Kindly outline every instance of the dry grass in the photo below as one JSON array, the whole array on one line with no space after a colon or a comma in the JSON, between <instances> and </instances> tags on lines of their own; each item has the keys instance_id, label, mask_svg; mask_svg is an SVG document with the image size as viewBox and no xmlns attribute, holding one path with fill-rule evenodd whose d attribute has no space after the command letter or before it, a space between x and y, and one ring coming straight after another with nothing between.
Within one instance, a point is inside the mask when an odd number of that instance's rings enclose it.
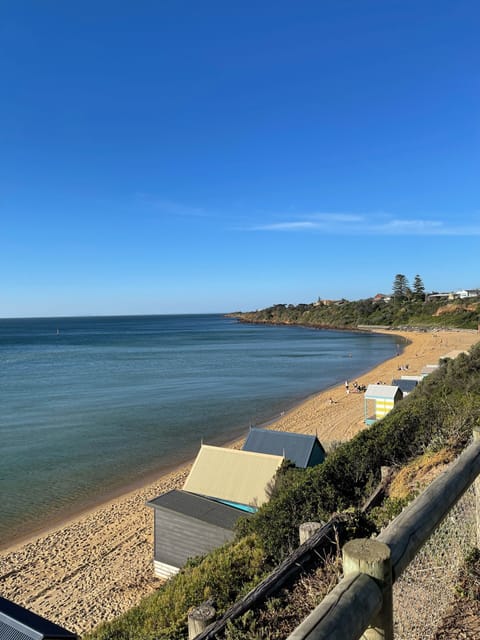
<instances>
[{"instance_id":1,"label":"dry grass","mask_svg":"<svg viewBox=\"0 0 480 640\"><path fill-rule=\"evenodd\" d=\"M416 495L433 481L446 467L455 457L452 451L443 448L442 450L434 453L426 453L413 461L401 469L395 477L390 486L389 493L389 497L396 499L406 498Z\"/></svg>"},{"instance_id":2,"label":"dry grass","mask_svg":"<svg viewBox=\"0 0 480 640\"><path fill-rule=\"evenodd\" d=\"M281 591L276 597L268 599L260 610L247 612L243 617L230 624L224 636L225 640L280 640L286 638L310 613L337 584L341 573L341 561L340 556L332 557L330 556L323 561L321 565L297 579L294 585Z\"/></svg>"}]
</instances>

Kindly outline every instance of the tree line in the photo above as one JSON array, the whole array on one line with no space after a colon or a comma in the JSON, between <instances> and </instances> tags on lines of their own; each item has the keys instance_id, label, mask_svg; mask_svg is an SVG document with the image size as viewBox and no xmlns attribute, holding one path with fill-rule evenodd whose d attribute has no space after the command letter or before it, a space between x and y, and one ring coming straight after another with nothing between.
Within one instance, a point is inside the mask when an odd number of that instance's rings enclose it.
<instances>
[{"instance_id":1,"label":"tree line","mask_svg":"<svg viewBox=\"0 0 480 640\"><path fill-rule=\"evenodd\" d=\"M392 290L393 296L396 300L401 300L414 298L420 300L425 300L425 289L423 281L419 274L415 275L412 288L410 286L407 277L403 274L396 274L393 282L393 286Z\"/></svg>"}]
</instances>

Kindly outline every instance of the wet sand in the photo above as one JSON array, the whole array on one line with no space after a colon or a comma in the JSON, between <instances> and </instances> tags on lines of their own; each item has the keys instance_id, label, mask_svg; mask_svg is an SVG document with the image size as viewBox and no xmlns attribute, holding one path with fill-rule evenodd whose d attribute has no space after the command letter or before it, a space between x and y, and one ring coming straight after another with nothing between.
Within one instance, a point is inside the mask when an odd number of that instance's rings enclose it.
<instances>
[{"instance_id":1,"label":"wet sand","mask_svg":"<svg viewBox=\"0 0 480 640\"><path fill-rule=\"evenodd\" d=\"M158 478L155 482L94 508L29 541L14 545L0 553L0 594L77 633L83 633L105 620L110 620L134 605L144 596L152 592L161 582L153 576L153 514L144 502L170 489L181 488L191 465L186 465ZM314 395L270 424L272 428L300 433L317 434L326 449L332 442L348 440L364 427L364 397L362 393L354 393L351 380L348 395L343 384ZM436 364L439 358L454 350L466 350L480 339L479 333L463 331L409 332L393 332L409 341L399 356L395 356L366 373L356 381L360 384L387 382L405 373L416 375L426 364ZM242 440L238 440L229 446L241 447ZM408 372L398 370L408 364Z\"/></svg>"}]
</instances>

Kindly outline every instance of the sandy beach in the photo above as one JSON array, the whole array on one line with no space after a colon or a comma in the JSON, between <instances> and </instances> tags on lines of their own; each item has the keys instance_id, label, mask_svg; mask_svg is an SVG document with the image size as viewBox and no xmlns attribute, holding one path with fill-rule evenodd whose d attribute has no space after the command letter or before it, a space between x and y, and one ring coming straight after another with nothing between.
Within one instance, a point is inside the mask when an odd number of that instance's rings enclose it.
<instances>
[{"instance_id":1,"label":"sandy beach","mask_svg":"<svg viewBox=\"0 0 480 640\"><path fill-rule=\"evenodd\" d=\"M34 539L11 547L0 553L0 594L65 627L80 634L92 628L102 621L112 619L138 602L141 598L154 590L161 582L153 577L153 513L144 503L159 494L174 488L181 488L189 470L188 464L158 478L155 482L95 508ZM343 384L314 395L271 424L272 428L307 434L316 434L326 449L331 442L348 440L364 427L364 399L361 393L347 393ZM403 373L399 368L408 365L408 374L418 374L424 365L437 363L439 358L454 350L467 350L479 340L479 333L463 331L406 332L394 331L408 341L401 354L379 365L359 378L358 384L389 382ZM240 440L230 445L240 447Z\"/></svg>"}]
</instances>

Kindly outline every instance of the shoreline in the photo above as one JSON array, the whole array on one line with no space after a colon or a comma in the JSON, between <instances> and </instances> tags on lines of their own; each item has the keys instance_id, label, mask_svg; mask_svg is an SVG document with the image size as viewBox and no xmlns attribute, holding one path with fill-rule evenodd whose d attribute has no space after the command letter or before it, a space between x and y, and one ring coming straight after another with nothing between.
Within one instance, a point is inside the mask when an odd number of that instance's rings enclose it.
<instances>
[{"instance_id":1,"label":"shoreline","mask_svg":"<svg viewBox=\"0 0 480 640\"><path fill-rule=\"evenodd\" d=\"M0 580L2 595L78 633L84 633L101 621L111 619L133 606L144 596L155 590L162 582L153 576L153 513L144 503L159 494L182 486L193 460L189 461L138 481L111 499L105 500L59 522L51 523L48 528L13 542L0 551ZM299 433L317 434L323 446L350 439L363 428L363 394L351 393L347 395L343 383L327 388L304 399L283 414L261 425ZM401 352L358 376L359 383L366 384L383 381L388 383L399 374L398 367L407 363L411 374L419 373L424 365L437 363L440 357L455 349L467 349L480 340L479 332L442 330L431 332L384 330L375 328L373 332L403 337ZM223 446L240 447L245 437L244 432L241 437L229 440Z\"/></svg>"},{"instance_id":2,"label":"shoreline","mask_svg":"<svg viewBox=\"0 0 480 640\"><path fill-rule=\"evenodd\" d=\"M6 540L0 537L0 555L8 552L33 541L82 518L98 508L104 507L114 501L156 483L161 479L193 463L196 453L186 451L176 456L176 460L160 462L158 467L145 472L141 476L133 478L116 486L102 490L99 496L91 496L78 503L66 506L61 513L54 513L45 518L40 522L30 527L27 532L15 533ZM339 380L319 389L307 392L294 398L283 410L265 416L258 422L250 420L250 426L262 428L267 428L273 425L283 417L317 395L328 391L342 382ZM208 440L208 444L224 447L231 447L243 441L248 434L248 423L243 422ZM351 333L387 334L393 338L394 333L387 331L377 331L377 327L373 327L370 331L361 330L337 329ZM336 329L328 327L301 325L282 325L299 327L309 330L324 330L331 331ZM402 340L396 347L402 351L407 341ZM363 376L369 369L357 371L357 377ZM394 346L392 341L392 354L394 351Z\"/></svg>"}]
</instances>

